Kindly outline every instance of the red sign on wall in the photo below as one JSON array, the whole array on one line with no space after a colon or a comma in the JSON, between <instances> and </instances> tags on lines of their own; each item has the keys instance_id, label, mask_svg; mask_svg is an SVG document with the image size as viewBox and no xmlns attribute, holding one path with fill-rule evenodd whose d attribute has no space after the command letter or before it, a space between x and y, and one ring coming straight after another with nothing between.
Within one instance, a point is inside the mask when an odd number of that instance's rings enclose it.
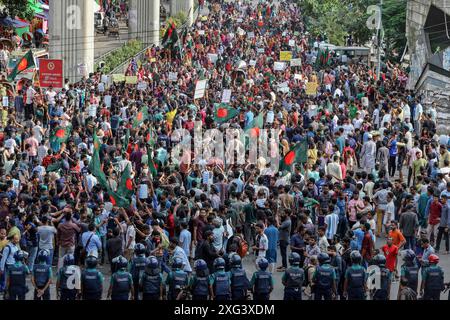
<instances>
[{"instance_id":1,"label":"red sign on wall","mask_svg":"<svg viewBox=\"0 0 450 320\"><path fill-rule=\"evenodd\" d=\"M55 88L63 88L64 83L63 72L63 60L45 59L40 59L39 72L39 78L40 86L45 88L51 86Z\"/></svg>"}]
</instances>

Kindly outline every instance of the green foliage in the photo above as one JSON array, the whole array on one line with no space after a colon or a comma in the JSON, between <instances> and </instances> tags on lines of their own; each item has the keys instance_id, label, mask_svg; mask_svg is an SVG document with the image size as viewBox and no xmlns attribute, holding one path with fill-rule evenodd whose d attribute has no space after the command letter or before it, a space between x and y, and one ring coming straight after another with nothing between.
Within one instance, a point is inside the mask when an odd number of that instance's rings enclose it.
<instances>
[{"instance_id":1,"label":"green foliage","mask_svg":"<svg viewBox=\"0 0 450 320\"><path fill-rule=\"evenodd\" d=\"M5 8L5 13L9 15L9 16L13 18L17 16L21 18L27 20L31 20L35 14L28 4L28 0L0 0L0 5L3 5Z\"/></svg>"},{"instance_id":2,"label":"green foliage","mask_svg":"<svg viewBox=\"0 0 450 320\"><path fill-rule=\"evenodd\" d=\"M386 51L390 57L391 53L395 50L401 55L405 47L407 42L406 35L406 14L407 0L384 0L383 9L383 24L385 35Z\"/></svg>"},{"instance_id":3,"label":"green foliage","mask_svg":"<svg viewBox=\"0 0 450 320\"><path fill-rule=\"evenodd\" d=\"M143 46L141 41L137 40L130 40L119 49L115 50L105 57L104 61L105 65L103 69L103 73L108 74L124 62L130 59L143 50ZM97 64L94 69L97 70L98 66Z\"/></svg>"}]
</instances>

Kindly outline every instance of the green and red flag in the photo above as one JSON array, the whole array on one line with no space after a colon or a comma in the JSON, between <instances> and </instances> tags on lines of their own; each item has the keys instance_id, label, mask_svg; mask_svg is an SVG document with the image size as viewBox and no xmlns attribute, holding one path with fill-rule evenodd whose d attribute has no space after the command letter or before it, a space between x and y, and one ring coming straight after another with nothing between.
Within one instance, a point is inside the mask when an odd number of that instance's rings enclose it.
<instances>
[{"instance_id":1,"label":"green and red flag","mask_svg":"<svg viewBox=\"0 0 450 320\"><path fill-rule=\"evenodd\" d=\"M249 136L254 137L259 137L260 133L260 129L262 129L264 125L264 116L261 112L257 117L253 119L253 120L246 128L246 132Z\"/></svg>"},{"instance_id":2,"label":"green and red flag","mask_svg":"<svg viewBox=\"0 0 450 320\"><path fill-rule=\"evenodd\" d=\"M226 104L220 103L222 104L215 104L214 109L214 120L219 123L223 123L228 121L238 116L239 112L239 111L233 108Z\"/></svg>"},{"instance_id":3,"label":"green and red flag","mask_svg":"<svg viewBox=\"0 0 450 320\"><path fill-rule=\"evenodd\" d=\"M149 144L152 148L156 143L157 139L157 135L154 129L153 128L149 128L148 132L146 136L146 140L147 144Z\"/></svg>"},{"instance_id":4,"label":"green and red flag","mask_svg":"<svg viewBox=\"0 0 450 320\"><path fill-rule=\"evenodd\" d=\"M117 193L126 198L130 198L132 196L134 188L133 187L133 182L131 178L131 170L130 165L127 165L121 176L121 178L119 186L117 190Z\"/></svg>"},{"instance_id":5,"label":"green and red flag","mask_svg":"<svg viewBox=\"0 0 450 320\"><path fill-rule=\"evenodd\" d=\"M133 123L133 128L136 128L140 126L143 122L149 118L148 112L148 108L149 107L145 106L141 108L141 109L136 116L136 117Z\"/></svg>"},{"instance_id":6,"label":"green and red flag","mask_svg":"<svg viewBox=\"0 0 450 320\"><path fill-rule=\"evenodd\" d=\"M115 192L109 188L108 191L109 199L113 206L123 208L129 208L131 203L130 200L123 196L117 192Z\"/></svg>"},{"instance_id":7,"label":"green and red flag","mask_svg":"<svg viewBox=\"0 0 450 320\"><path fill-rule=\"evenodd\" d=\"M156 178L158 171L158 166L153 157L153 153L151 148L147 147L148 164L150 172L154 178L155 176Z\"/></svg>"},{"instance_id":8,"label":"green and red flag","mask_svg":"<svg viewBox=\"0 0 450 320\"><path fill-rule=\"evenodd\" d=\"M283 158L280 162L279 169L282 170L290 171L292 167L293 164L298 163L305 163L307 162L307 158L308 144L306 139L304 139L293 146L290 150Z\"/></svg>"},{"instance_id":9,"label":"green and red flag","mask_svg":"<svg viewBox=\"0 0 450 320\"><path fill-rule=\"evenodd\" d=\"M93 146L94 148L93 155L89 164L89 169L91 172L97 179L99 183L103 188L107 190L109 187L106 176L103 171L102 169L101 162L99 154L100 153L101 143L96 134L96 132L94 132L93 139Z\"/></svg>"},{"instance_id":10,"label":"green and red flag","mask_svg":"<svg viewBox=\"0 0 450 320\"><path fill-rule=\"evenodd\" d=\"M162 39L162 41L161 43L164 48L170 47L174 48L172 47L178 42L179 38L175 23L173 21L168 27Z\"/></svg>"},{"instance_id":11,"label":"green and red flag","mask_svg":"<svg viewBox=\"0 0 450 320\"><path fill-rule=\"evenodd\" d=\"M32 50L29 50L17 63L11 72L8 76L8 81L14 81L17 75L24 71L28 69L36 66L35 60L34 57Z\"/></svg>"},{"instance_id":12,"label":"green and red flag","mask_svg":"<svg viewBox=\"0 0 450 320\"><path fill-rule=\"evenodd\" d=\"M326 50L323 50L319 49L316 61L316 66L321 67L325 66L330 65L331 61L331 54L329 49L327 47Z\"/></svg>"},{"instance_id":13,"label":"green and red flag","mask_svg":"<svg viewBox=\"0 0 450 320\"><path fill-rule=\"evenodd\" d=\"M130 137L130 129L128 128L126 132L125 139L122 146L122 153L123 153L127 151Z\"/></svg>"},{"instance_id":14,"label":"green and red flag","mask_svg":"<svg viewBox=\"0 0 450 320\"><path fill-rule=\"evenodd\" d=\"M53 143L65 143L68 139L70 137L72 126L62 127L59 126L54 129L53 130L50 136L50 141Z\"/></svg>"}]
</instances>

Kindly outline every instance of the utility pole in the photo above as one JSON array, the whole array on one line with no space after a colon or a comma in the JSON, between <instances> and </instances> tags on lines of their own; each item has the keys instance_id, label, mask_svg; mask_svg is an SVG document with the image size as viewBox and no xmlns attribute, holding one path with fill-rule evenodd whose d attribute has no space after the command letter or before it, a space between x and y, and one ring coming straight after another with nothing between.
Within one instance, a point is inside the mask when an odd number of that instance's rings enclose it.
<instances>
[{"instance_id":1,"label":"utility pole","mask_svg":"<svg viewBox=\"0 0 450 320\"><path fill-rule=\"evenodd\" d=\"M380 78L381 68L381 54L383 39L384 36L382 18L382 14L383 0L380 0L380 16L378 34L377 38L378 42L378 46L377 69L377 80L381 79Z\"/></svg>"}]
</instances>

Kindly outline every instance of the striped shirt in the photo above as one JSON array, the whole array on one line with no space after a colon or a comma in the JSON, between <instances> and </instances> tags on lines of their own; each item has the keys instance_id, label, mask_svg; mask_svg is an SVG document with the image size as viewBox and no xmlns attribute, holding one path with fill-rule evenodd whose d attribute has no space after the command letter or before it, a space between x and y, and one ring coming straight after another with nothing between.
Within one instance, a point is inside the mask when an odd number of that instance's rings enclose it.
<instances>
[{"instance_id":1,"label":"striped shirt","mask_svg":"<svg viewBox=\"0 0 450 320\"><path fill-rule=\"evenodd\" d=\"M333 239L335 234L336 234L339 221L339 216L335 213L334 213L327 215L325 218L325 222L327 226L326 231L326 238L329 239Z\"/></svg>"}]
</instances>

